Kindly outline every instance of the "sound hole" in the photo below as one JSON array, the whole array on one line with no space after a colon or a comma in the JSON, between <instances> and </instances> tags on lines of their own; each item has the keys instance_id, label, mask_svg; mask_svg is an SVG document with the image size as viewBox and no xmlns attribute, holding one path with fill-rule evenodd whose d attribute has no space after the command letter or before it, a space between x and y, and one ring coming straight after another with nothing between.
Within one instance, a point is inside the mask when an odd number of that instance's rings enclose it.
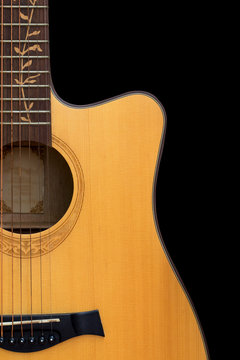
<instances>
[{"instance_id":1,"label":"sound hole","mask_svg":"<svg viewBox=\"0 0 240 360\"><path fill-rule=\"evenodd\" d=\"M66 161L58 151L51 147L43 146L22 144L20 149L18 144L14 144L13 151L10 146L5 146L3 153L3 228L6 230L24 234L35 233L48 229L59 221L67 211L73 196L73 179L71 171Z\"/></svg>"}]
</instances>

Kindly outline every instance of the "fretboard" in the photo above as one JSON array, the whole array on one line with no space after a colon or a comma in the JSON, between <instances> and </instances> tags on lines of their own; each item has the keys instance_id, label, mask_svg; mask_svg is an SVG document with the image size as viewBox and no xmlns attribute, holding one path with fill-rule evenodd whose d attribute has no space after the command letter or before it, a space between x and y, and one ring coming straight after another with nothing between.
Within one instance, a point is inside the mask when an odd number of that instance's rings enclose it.
<instances>
[{"instance_id":1,"label":"fretboard","mask_svg":"<svg viewBox=\"0 0 240 360\"><path fill-rule=\"evenodd\" d=\"M48 0L1 0L1 5L0 9L1 17L0 33L1 49L0 55L1 61L0 68L1 79L0 83L1 119L3 134L3 144L11 143L11 130L14 143L20 139L23 141L32 141L47 144L51 144L50 83L48 11Z\"/></svg>"}]
</instances>

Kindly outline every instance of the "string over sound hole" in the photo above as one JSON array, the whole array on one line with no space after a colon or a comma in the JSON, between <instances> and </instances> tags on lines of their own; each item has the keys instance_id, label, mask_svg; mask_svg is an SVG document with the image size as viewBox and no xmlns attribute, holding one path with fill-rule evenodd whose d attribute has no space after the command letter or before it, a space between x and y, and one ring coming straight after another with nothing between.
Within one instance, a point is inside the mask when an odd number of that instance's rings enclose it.
<instances>
[{"instance_id":1,"label":"string over sound hole","mask_svg":"<svg viewBox=\"0 0 240 360\"><path fill-rule=\"evenodd\" d=\"M53 148L42 145L40 148L40 155L43 165L42 180L39 178L41 175L35 177L38 186L34 186L37 191L37 196L32 195L34 191L33 176L31 181L32 187L29 191L29 181L25 188L27 196L25 198L26 202L24 206L29 211L18 213L17 211L20 207L19 200L16 200L15 207L15 212L10 209L14 209L12 202L14 195L18 194L19 184L19 166L16 170L15 176L16 183L15 193L13 187L13 197L11 188L13 183L11 178L12 170L8 169L8 181L6 177L4 183L9 185L7 201L6 196L6 190L4 190L3 199L3 228L5 229L0 240L0 247L2 252L10 256L25 258L42 256L57 248L67 237L75 225L81 211L84 197L85 187L84 174L78 158L68 145L55 136L52 139ZM39 164L39 145L31 142L30 155L30 160L37 159L38 163L37 170L41 168ZM22 143L21 160L25 156L27 165L29 156L28 144ZM43 202L43 206L36 206L40 194L39 187L39 183L44 184L42 195ZM11 148L5 146L3 154L3 163L5 163L7 155L11 159ZM19 159L19 144L14 142L15 158L13 153L13 159ZM25 172L25 179L29 178L29 170ZM22 190L21 200L23 198L23 186L21 186ZM47 162L49 162L49 170L47 170ZM5 168L3 175L7 173ZM35 198L35 205L32 203ZM22 200L21 202L21 208L23 207Z\"/></svg>"},{"instance_id":2,"label":"string over sound hole","mask_svg":"<svg viewBox=\"0 0 240 360\"><path fill-rule=\"evenodd\" d=\"M53 148L45 146L40 146L32 144L30 147L25 144L14 144L14 146L4 146L3 156L3 228L16 233L30 234L42 231L54 225L60 220L67 210L70 204L73 193L73 180L70 168L64 158Z\"/></svg>"}]
</instances>

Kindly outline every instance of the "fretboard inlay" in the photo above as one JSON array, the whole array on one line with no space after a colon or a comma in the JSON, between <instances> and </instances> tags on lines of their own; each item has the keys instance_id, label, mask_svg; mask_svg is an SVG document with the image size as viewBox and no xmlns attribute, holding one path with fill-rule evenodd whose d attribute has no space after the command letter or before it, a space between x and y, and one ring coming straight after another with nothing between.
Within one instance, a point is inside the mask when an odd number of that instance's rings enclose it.
<instances>
[{"instance_id":1,"label":"fretboard inlay","mask_svg":"<svg viewBox=\"0 0 240 360\"><path fill-rule=\"evenodd\" d=\"M19 132L21 132L21 141L33 141L50 144L51 134L50 91L49 41L48 20L48 0L1 0L0 34L1 46L1 119L4 126L3 131L4 144L11 142L11 127L13 131L14 142L19 140ZM30 126L21 126L26 124Z\"/></svg>"}]
</instances>

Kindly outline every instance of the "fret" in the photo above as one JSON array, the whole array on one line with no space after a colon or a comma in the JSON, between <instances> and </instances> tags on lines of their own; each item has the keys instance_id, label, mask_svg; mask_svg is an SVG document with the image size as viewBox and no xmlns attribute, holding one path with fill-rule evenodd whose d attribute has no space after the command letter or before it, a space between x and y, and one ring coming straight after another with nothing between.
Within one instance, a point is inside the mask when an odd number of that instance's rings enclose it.
<instances>
[{"instance_id":1,"label":"fret","mask_svg":"<svg viewBox=\"0 0 240 360\"><path fill-rule=\"evenodd\" d=\"M12 116L17 119L18 118L18 114L27 114L31 117L31 121L35 121L38 120L39 115L40 116L42 120L42 116L48 116L48 114L50 114L51 109L49 105L51 103L43 101L45 102L38 103L38 105L37 106L37 102L30 111L25 109L24 104L23 102L15 103L17 102L11 103L9 102L4 105L2 113L5 114L4 117L5 121L8 117L8 114L14 115ZM31 102L27 102L28 105Z\"/></svg>"},{"instance_id":2,"label":"fret","mask_svg":"<svg viewBox=\"0 0 240 360\"><path fill-rule=\"evenodd\" d=\"M4 56L1 58L6 59L20 59L18 58L23 59L39 59L37 58L42 59L49 59L49 56L29 56L31 55L25 56L20 55L16 56L15 55L13 56Z\"/></svg>"},{"instance_id":3,"label":"fret","mask_svg":"<svg viewBox=\"0 0 240 360\"><path fill-rule=\"evenodd\" d=\"M27 114L31 115L31 122L35 122L40 120L41 119L42 120L49 117L50 111L49 105L45 104L47 106L42 106L41 109L36 109L34 108L29 111L25 110L24 106L21 102L21 106L19 109L19 104L15 104L13 107L13 111L11 111L11 109L8 105L7 109L3 109L2 112L4 115L4 121L8 120L8 118L10 122L9 114L13 114L12 115L14 119L18 119L19 118L19 114L21 114L24 116Z\"/></svg>"},{"instance_id":4,"label":"fret","mask_svg":"<svg viewBox=\"0 0 240 360\"><path fill-rule=\"evenodd\" d=\"M10 87L17 88L24 88L22 87L26 88L24 87L29 88L29 87L36 88L48 88L51 86L49 85L34 85L30 84L24 85L20 84L22 85L14 85L16 84L11 85L7 85L3 84L5 85L1 85L2 87L7 88L12 88Z\"/></svg>"},{"instance_id":5,"label":"fret","mask_svg":"<svg viewBox=\"0 0 240 360\"><path fill-rule=\"evenodd\" d=\"M47 125L51 125L51 122L36 122L32 123L34 122L29 123L25 122L4 122L1 124L6 125L19 125L17 126L22 125L20 126L24 125L27 126L25 125L32 126Z\"/></svg>"},{"instance_id":6,"label":"fret","mask_svg":"<svg viewBox=\"0 0 240 360\"><path fill-rule=\"evenodd\" d=\"M23 74L40 73L40 74L44 73L45 74L49 74L50 72L51 71L44 70L28 71L16 71L12 70L14 71L4 71L1 73L6 74L20 74L18 73Z\"/></svg>"},{"instance_id":7,"label":"fret","mask_svg":"<svg viewBox=\"0 0 240 360\"><path fill-rule=\"evenodd\" d=\"M10 114L14 113L12 114L19 113L17 114L21 113L22 114L27 113L31 114L32 113L50 113L50 110L33 110L29 111L23 110L4 110L1 112L6 113L10 113Z\"/></svg>"},{"instance_id":8,"label":"fret","mask_svg":"<svg viewBox=\"0 0 240 360\"><path fill-rule=\"evenodd\" d=\"M14 30L12 32L13 34L11 39L11 29L9 26L5 26L7 27L4 27L4 40L9 41L13 40L14 41L14 45L17 45L15 44L20 42L18 41L21 40L24 46L24 43L28 43L28 39L26 39L26 30L29 29L25 27L20 29L21 30L20 40L19 38L19 27L15 26L12 30ZM45 32L47 28L41 27L43 28L39 28L42 30L38 35L31 36L31 40L34 40L35 43L40 43L41 40L46 40L45 42L47 44L50 42L46 39ZM33 27L32 31L38 30L38 28ZM5 47L7 47L6 43L2 45ZM1 30L0 29L0 32L1 34Z\"/></svg>"},{"instance_id":9,"label":"fret","mask_svg":"<svg viewBox=\"0 0 240 360\"><path fill-rule=\"evenodd\" d=\"M14 26L21 26L19 27L26 26L48 26L48 23L11 23L13 24L9 23L0 23L0 26L11 26L9 27Z\"/></svg>"},{"instance_id":10,"label":"fret","mask_svg":"<svg viewBox=\"0 0 240 360\"><path fill-rule=\"evenodd\" d=\"M10 9L12 5L14 7L18 9L20 4L20 8L25 7L23 8L27 7L26 8L30 7L34 9L38 7L38 6L43 7L49 8L48 7L48 1L46 0L34 0L34 4L33 5L33 0L21 0L19 4L19 0L3 0L3 6L6 7L10 7Z\"/></svg>"},{"instance_id":11,"label":"fret","mask_svg":"<svg viewBox=\"0 0 240 360\"><path fill-rule=\"evenodd\" d=\"M5 98L1 99L0 97L0 100L7 101L12 101L10 100L15 101L49 101L52 99L48 98L23 98L25 99L21 98Z\"/></svg>"},{"instance_id":12,"label":"fret","mask_svg":"<svg viewBox=\"0 0 240 360\"><path fill-rule=\"evenodd\" d=\"M3 43L28 43L26 44L31 43L47 43L50 41L46 40L24 40L15 39L11 40L3 40Z\"/></svg>"},{"instance_id":13,"label":"fret","mask_svg":"<svg viewBox=\"0 0 240 360\"><path fill-rule=\"evenodd\" d=\"M42 5L34 5L36 6L28 5L30 6L26 5L20 5L21 10L22 8L31 9L48 9L48 8L47 4L46 6L44 5L40 6ZM19 9L19 5L3 5L3 8L7 8L10 9L8 8L12 9L11 8L15 9Z\"/></svg>"},{"instance_id":14,"label":"fret","mask_svg":"<svg viewBox=\"0 0 240 360\"><path fill-rule=\"evenodd\" d=\"M21 136L22 141L29 141L29 136L32 141L48 144L51 142L51 107L50 88L51 81L50 72L49 47L48 4L48 0L38 0L34 6L29 0L21 0L21 4L15 3L14 5L8 0L3 0L3 15L0 20L0 32L3 30L1 41L0 40L3 83L0 86L2 88L1 95L1 117L3 121L4 128L3 137L3 143L6 144L11 141L11 126L15 124L13 134L14 141L18 141L19 136L18 126L23 126ZM20 10L23 15L20 20Z\"/></svg>"},{"instance_id":15,"label":"fret","mask_svg":"<svg viewBox=\"0 0 240 360\"><path fill-rule=\"evenodd\" d=\"M34 9L37 6L48 6L48 0L15 0L3 0L3 5L6 6L11 6L11 4L16 6L19 7L19 1L20 3L20 7L25 6L33 6ZM34 1L34 5L33 3Z\"/></svg>"}]
</instances>

